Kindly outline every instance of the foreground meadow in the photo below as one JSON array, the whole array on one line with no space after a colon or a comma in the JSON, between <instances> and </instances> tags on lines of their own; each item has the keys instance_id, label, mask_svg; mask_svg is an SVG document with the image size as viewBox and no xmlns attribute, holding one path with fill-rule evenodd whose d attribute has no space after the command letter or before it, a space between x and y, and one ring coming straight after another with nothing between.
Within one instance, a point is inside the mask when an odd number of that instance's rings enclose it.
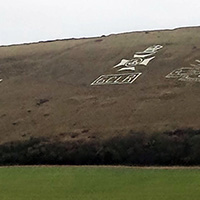
<instances>
[{"instance_id":1,"label":"foreground meadow","mask_svg":"<svg viewBox=\"0 0 200 200\"><path fill-rule=\"evenodd\" d=\"M151 168L147 169L141 168L105 167L7 167L9 168L3 167L0 170L0 200L65 200L63 199L71 200L158 200L198 200L200 196L200 171L197 169L165 169Z\"/></svg>"}]
</instances>

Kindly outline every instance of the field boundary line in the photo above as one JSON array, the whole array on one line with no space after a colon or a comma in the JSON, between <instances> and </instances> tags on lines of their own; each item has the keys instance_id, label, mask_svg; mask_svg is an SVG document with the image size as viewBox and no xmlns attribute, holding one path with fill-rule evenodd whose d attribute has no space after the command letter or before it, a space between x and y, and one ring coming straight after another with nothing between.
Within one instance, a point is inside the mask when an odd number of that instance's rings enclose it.
<instances>
[{"instance_id":1,"label":"field boundary line","mask_svg":"<svg viewBox=\"0 0 200 200\"><path fill-rule=\"evenodd\" d=\"M199 169L200 171L200 166L132 166L114 165L12 165L10 166L0 166L0 168L34 168L54 168L58 167L65 168L105 168L122 169L156 169L170 170L179 169Z\"/></svg>"}]
</instances>

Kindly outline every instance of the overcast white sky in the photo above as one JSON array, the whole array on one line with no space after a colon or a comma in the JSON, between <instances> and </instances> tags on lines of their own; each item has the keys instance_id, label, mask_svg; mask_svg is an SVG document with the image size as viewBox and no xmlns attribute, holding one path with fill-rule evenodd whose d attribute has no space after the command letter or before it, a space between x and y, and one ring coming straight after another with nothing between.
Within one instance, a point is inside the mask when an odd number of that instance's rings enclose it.
<instances>
[{"instance_id":1,"label":"overcast white sky","mask_svg":"<svg viewBox=\"0 0 200 200\"><path fill-rule=\"evenodd\" d=\"M200 25L200 0L0 0L0 45L38 41L42 41L56 39L62 39L76 37L82 37L99 36L114 33L128 32L132 31L173 28L187 26L196 26Z\"/></svg>"}]
</instances>

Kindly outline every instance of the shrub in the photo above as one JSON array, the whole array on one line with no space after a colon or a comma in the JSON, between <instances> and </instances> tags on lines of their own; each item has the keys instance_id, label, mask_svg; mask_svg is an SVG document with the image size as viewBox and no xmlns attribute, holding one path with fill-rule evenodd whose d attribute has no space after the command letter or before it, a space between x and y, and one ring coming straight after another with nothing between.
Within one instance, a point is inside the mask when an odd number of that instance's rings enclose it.
<instances>
[{"instance_id":1,"label":"shrub","mask_svg":"<svg viewBox=\"0 0 200 200\"><path fill-rule=\"evenodd\" d=\"M54 164L82 165L105 164L136 165L200 165L200 131L198 130L186 129L188 130L178 130L171 132L149 134L145 133L138 133L131 131L123 136L119 136L100 141L95 139L88 142L79 140L63 142L53 142L44 138L31 138L26 141L6 143L0 146L0 165L13 165Z\"/></svg>"}]
</instances>

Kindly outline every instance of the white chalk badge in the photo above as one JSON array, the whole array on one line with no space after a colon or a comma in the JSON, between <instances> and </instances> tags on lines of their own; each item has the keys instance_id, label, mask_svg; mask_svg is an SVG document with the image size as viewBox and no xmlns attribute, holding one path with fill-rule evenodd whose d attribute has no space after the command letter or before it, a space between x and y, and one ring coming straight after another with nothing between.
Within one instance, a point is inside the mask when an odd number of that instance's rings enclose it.
<instances>
[{"instance_id":1,"label":"white chalk badge","mask_svg":"<svg viewBox=\"0 0 200 200\"><path fill-rule=\"evenodd\" d=\"M123 84L131 84L143 73L126 73L124 74L116 74L102 75L95 80L95 81L90 84L92 85L102 85Z\"/></svg>"},{"instance_id":2,"label":"white chalk badge","mask_svg":"<svg viewBox=\"0 0 200 200\"><path fill-rule=\"evenodd\" d=\"M155 54L164 46L158 45L154 45L149 47L142 52L137 52L134 54L132 59L123 59L117 64L113 67L115 69L116 67L117 71L118 72L127 71L131 71L131 74L130 72L125 74L117 74L103 75L99 76L96 80L91 83L91 85L110 85L117 84L131 84L143 73L139 72L135 73L136 67L143 65L143 66L147 66L149 62L155 58Z\"/></svg>"}]
</instances>

